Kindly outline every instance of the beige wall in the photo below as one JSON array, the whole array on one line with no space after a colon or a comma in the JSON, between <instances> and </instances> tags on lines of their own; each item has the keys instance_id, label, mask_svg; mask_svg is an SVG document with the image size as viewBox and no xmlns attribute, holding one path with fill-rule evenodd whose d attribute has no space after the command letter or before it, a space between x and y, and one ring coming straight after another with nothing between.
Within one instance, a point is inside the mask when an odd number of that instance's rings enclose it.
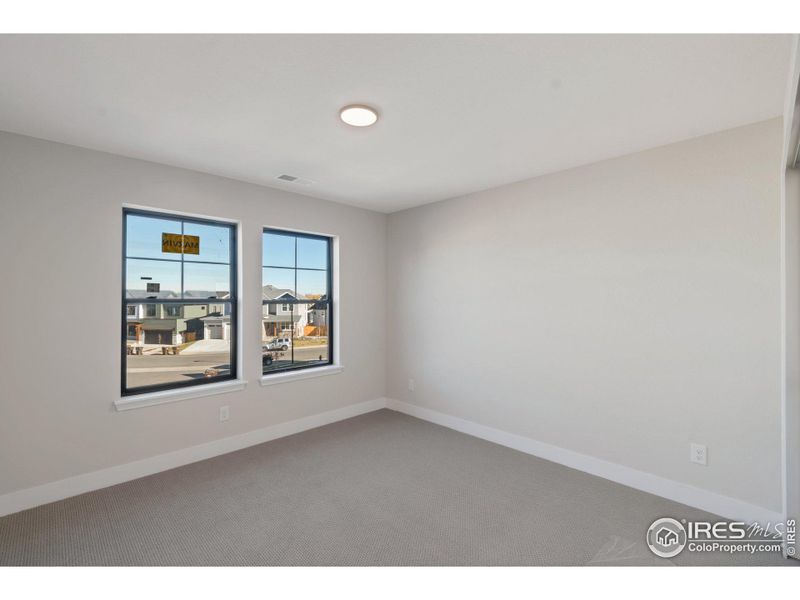
<instances>
[{"instance_id":1,"label":"beige wall","mask_svg":"<svg viewBox=\"0 0 800 600\"><path fill-rule=\"evenodd\" d=\"M385 215L221 178L0 132L0 282L3 291L0 330L0 494L179 449L382 396L384 392L385 300ZM120 379L121 207L124 202L243 221L243 375L250 383L244 391L116 413L111 402L119 396ZM322 232L340 236L341 359L345 369L342 374L261 388L260 384L260 234L264 225ZM231 406L230 421L219 423L218 406Z\"/></svg>"},{"instance_id":2,"label":"beige wall","mask_svg":"<svg viewBox=\"0 0 800 600\"><path fill-rule=\"evenodd\" d=\"M389 215L388 226L388 295L387 396L684 483L775 511L781 511L780 284L780 190L781 119L776 119ZM689 442L708 444L708 467L689 463ZM414 378L417 391L408 392L407 379Z\"/></svg>"}]
</instances>

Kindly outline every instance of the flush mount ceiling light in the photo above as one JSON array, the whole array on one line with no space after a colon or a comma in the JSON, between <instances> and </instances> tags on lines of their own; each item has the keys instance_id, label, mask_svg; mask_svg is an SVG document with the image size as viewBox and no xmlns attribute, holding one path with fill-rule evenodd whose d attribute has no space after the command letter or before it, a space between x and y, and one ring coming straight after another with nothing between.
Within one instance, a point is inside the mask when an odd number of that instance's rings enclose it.
<instances>
[{"instance_id":1,"label":"flush mount ceiling light","mask_svg":"<svg viewBox=\"0 0 800 600\"><path fill-rule=\"evenodd\" d=\"M340 113L340 117L343 122L354 127L365 127L373 125L378 119L378 115L376 110L370 107L363 105L348 105L341 109Z\"/></svg>"}]
</instances>

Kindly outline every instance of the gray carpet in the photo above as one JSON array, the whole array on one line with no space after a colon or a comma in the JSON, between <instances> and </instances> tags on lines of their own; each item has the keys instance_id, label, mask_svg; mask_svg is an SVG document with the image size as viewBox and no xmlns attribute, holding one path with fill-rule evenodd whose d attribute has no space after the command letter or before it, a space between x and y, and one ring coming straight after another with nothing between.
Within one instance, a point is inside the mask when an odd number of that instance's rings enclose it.
<instances>
[{"instance_id":1,"label":"gray carpet","mask_svg":"<svg viewBox=\"0 0 800 600\"><path fill-rule=\"evenodd\" d=\"M715 518L706 513L404 415L383 410L201 462L0 518L0 565L574 565L791 564L778 555L746 556L684 552L673 560L657 559L643 544L648 525L657 517Z\"/></svg>"}]
</instances>

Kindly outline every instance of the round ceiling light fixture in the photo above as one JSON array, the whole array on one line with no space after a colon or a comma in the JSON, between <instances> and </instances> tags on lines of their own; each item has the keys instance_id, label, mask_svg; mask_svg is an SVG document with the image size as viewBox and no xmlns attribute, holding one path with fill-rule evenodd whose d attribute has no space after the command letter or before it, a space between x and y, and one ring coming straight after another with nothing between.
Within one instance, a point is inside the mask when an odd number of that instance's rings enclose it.
<instances>
[{"instance_id":1,"label":"round ceiling light fixture","mask_svg":"<svg viewBox=\"0 0 800 600\"><path fill-rule=\"evenodd\" d=\"M342 121L347 124L356 127L367 127L373 125L378 119L378 115L376 110L368 106L362 105L348 105L341 109L339 114Z\"/></svg>"}]
</instances>

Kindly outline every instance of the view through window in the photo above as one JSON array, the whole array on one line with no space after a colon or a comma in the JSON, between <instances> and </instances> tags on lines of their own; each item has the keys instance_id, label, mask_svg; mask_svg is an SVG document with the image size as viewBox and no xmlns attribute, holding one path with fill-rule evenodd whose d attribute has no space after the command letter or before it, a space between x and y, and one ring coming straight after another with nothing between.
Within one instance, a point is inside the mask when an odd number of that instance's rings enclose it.
<instances>
[{"instance_id":1,"label":"view through window","mask_svg":"<svg viewBox=\"0 0 800 600\"><path fill-rule=\"evenodd\" d=\"M262 351L262 368L264 374L323 365L332 363L332 305L331 238L265 228L263 235L262 278L262 318L261 329Z\"/></svg>"},{"instance_id":2,"label":"view through window","mask_svg":"<svg viewBox=\"0 0 800 600\"><path fill-rule=\"evenodd\" d=\"M122 395L201 384L234 378L236 373L235 337L237 329L235 283L235 225L228 223L130 210L124 210L125 254L124 258L123 337Z\"/></svg>"}]
</instances>

